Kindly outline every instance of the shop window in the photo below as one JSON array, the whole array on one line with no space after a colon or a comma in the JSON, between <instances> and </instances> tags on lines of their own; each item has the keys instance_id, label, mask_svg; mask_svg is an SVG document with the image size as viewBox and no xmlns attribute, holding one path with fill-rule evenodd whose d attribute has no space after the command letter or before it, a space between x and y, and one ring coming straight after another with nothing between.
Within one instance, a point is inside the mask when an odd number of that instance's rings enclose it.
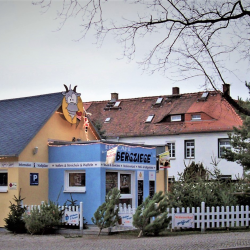
<instances>
[{"instance_id":1,"label":"shop window","mask_svg":"<svg viewBox=\"0 0 250 250\"><path fill-rule=\"evenodd\" d=\"M2 170L2 172L0 169L0 192L7 192L8 190L8 172L6 170Z\"/></svg>"},{"instance_id":2,"label":"shop window","mask_svg":"<svg viewBox=\"0 0 250 250\"><path fill-rule=\"evenodd\" d=\"M224 151L223 153L224 149L232 150L231 149L231 144L229 139L228 138L226 139L219 139L218 142L218 157L221 158L222 158L222 157L224 153Z\"/></svg>"},{"instance_id":3,"label":"shop window","mask_svg":"<svg viewBox=\"0 0 250 250\"><path fill-rule=\"evenodd\" d=\"M118 171L120 172L106 172L106 194L113 188L117 187L120 191L121 196L119 202L120 203L129 205L129 203L132 207L133 203L133 198L134 194L133 189L133 173L122 172Z\"/></svg>"},{"instance_id":4,"label":"shop window","mask_svg":"<svg viewBox=\"0 0 250 250\"><path fill-rule=\"evenodd\" d=\"M64 192L85 192L86 190L86 175L85 171L65 171L64 188Z\"/></svg>"},{"instance_id":5,"label":"shop window","mask_svg":"<svg viewBox=\"0 0 250 250\"><path fill-rule=\"evenodd\" d=\"M185 143L185 157L186 159L191 158L195 158L195 145L194 140L186 140Z\"/></svg>"}]
</instances>

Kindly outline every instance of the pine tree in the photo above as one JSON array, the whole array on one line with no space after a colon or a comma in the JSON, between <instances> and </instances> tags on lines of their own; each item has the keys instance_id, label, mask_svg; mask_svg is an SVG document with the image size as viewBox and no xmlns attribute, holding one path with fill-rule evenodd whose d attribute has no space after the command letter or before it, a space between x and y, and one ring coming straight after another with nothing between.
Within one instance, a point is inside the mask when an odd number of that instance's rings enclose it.
<instances>
[{"instance_id":1,"label":"pine tree","mask_svg":"<svg viewBox=\"0 0 250 250\"><path fill-rule=\"evenodd\" d=\"M94 217L91 218L92 222L100 228L99 232L98 236L99 236L103 228L113 227L118 221L118 215L119 209L114 207L118 204L120 196L120 191L116 188L111 189L105 198L105 202L101 205L98 208L94 214Z\"/></svg>"},{"instance_id":2,"label":"pine tree","mask_svg":"<svg viewBox=\"0 0 250 250\"><path fill-rule=\"evenodd\" d=\"M243 120L243 125L239 128L234 127L233 133L230 133L229 136L233 150L224 149L224 153L223 153L222 157L230 161L236 162L242 166L244 171L250 170L250 116L242 115L244 114L239 114ZM250 101L248 98L245 102L241 100L238 101L240 105L246 109L250 110ZM245 84L248 89L250 94L250 83Z\"/></svg>"},{"instance_id":3,"label":"pine tree","mask_svg":"<svg viewBox=\"0 0 250 250\"><path fill-rule=\"evenodd\" d=\"M5 228L8 230L13 232L14 233L22 233L26 232L25 223L23 220L23 215L26 210L26 208L21 205L21 204L24 199L25 198L21 198L21 190L20 188L19 196L17 197L14 195L13 201L14 199L15 203L10 202L11 205L9 206L10 210L10 211L7 218L4 219L5 223L6 223Z\"/></svg>"},{"instance_id":4,"label":"pine tree","mask_svg":"<svg viewBox=\"0 0 250 250\"><path fill-rule=\"evenodd\" d=\"M167 210L168 204L167 200L162 191L159 192L154 194L153 198L147 197L143 202L137 209L133 217L133 224L136 228L140 229L140 232L138 236L152 234L157 235L168 227L169 223L171 219L168 215Z\"/></svg>"}]
</instances>

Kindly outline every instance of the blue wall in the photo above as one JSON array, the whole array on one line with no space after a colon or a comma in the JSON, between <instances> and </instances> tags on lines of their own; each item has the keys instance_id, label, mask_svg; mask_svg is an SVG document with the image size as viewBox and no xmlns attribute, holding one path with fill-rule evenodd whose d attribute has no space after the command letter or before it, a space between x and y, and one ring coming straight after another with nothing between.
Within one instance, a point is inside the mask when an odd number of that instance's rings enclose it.
<instances>
[{"instance_id":1,"label":"blue wall","mask_svg":"<svg viewBox=\"0 0 250 250\"><path fill-rule=\"evenodd\" d=\"M51 166L49 170L49 199L53 201L58 201L59 205L63 205L68 200L70 200L70 193L64 192L64 176L65 170L84 170L86 174L86 193L71 192L73 200L82 201L83 203L83 215L88 223L88 224L92 224L91 218L98 207L105 201L106 189L106 171L134 171L135 175L135 204L137 207L137 171L144 171L144 193L143 198L145 199L149 194L149 171L153 171L149 166L155 166L156 162L155 154L155 148L151 149L139 147L134 147L119 145L118 148L118 152L123 153L123 157L118 160L112 165L105 165L107 150L118 145L112 145L101 143L97 143L95 144L84 144L74 145L52 146L49 147L49 161ZM81 163L84 167L68 167L66 163ZM147 159L141 156L132 158L135 154L151 155L148 160L150 160L148 164ZM126 151L132 157L128 158L128 154L125 161Z\"/></svg>"}]
</instances>

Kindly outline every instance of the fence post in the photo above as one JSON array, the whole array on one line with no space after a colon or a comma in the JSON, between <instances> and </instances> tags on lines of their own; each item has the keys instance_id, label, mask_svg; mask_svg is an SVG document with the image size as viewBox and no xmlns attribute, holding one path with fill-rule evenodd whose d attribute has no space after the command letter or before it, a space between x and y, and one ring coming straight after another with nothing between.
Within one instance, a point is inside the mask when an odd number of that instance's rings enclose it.
<instances>
[{"instance_id":1,"label":"fence post","mask_svg":"<svg viewBox=\"0 0 250 250\"><path fill-rule=\"evenodd\" d=\"M205 231L205 202L201 202L201 233L204 233Z\"/></svg>"},{"instance_id":2,"label":"fence post","mask_svg":"<svg viewBox=\"0 0 250 250\"><path fill-rule=\"evenodd\" d=\"M80 221L79 226L80 224L80 230L83 230L83 202L80 202Z\"/></svg>"}]
</instances>

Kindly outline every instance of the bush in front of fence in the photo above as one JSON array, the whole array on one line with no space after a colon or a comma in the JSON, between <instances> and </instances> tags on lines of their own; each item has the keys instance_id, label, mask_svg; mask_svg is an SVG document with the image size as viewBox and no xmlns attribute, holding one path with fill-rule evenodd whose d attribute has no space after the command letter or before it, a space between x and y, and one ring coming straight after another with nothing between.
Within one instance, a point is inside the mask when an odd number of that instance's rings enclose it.
<instances>
[{"instance_id":1,"label":"bush in front of fence","mask_svg":"<svg viewBox=\"0 0 250 250\"><path fill-rule=\"evenodd\" d=\"M24 214L24 218L25 226L28 232L33 235L34 234L42 234L54 232L61 224L62 214L62 212L54 202L50 201L49 204L47 203L42 204L40 207L35 206L30 210L30 214Z\"/></svg>"},{"instance_id":2,"label":"bush in front of fence","mask_svg":"<svg viewBox=\"0 0 250 250\"><path fill-rule=\"evenodd\" d=\"M167 208L168 206L168 202L166 197L163 193L162 191L159 192L154 194L153 198L147 197L142 203L136 210L135 214L133 216L133 226L141 230L138 236L139 237L142 235L148 235L153 234L157 236L161 232L165 230L168 226L172 218L168 216Z\"/></svg>"},{"instance_id":3,"label":"bush in front of fence","mask_svg":"<svg viewBox=\"0 0 250 250\"><path fill-rule=\"evenodd\" d=\"M249 188L249 184L245 183L244 180L232 181L223 181L220 177L220 171L216 167L212 173L211 171L209 175L213 177L209 179L203 178L197 175L196 178L192 178L192 176L188 176L187 172L184 174L180 172L178 181L171 183L171 191L167 193L169 203L169 207L200 207L201 202L205 202L207 206L211 207L222 206L232 206L241 205L245 204L243 195L241 196L241 200L237 197L236 193L242 192L244 186L247 185Z\"/></svg>"}]
</instances>

